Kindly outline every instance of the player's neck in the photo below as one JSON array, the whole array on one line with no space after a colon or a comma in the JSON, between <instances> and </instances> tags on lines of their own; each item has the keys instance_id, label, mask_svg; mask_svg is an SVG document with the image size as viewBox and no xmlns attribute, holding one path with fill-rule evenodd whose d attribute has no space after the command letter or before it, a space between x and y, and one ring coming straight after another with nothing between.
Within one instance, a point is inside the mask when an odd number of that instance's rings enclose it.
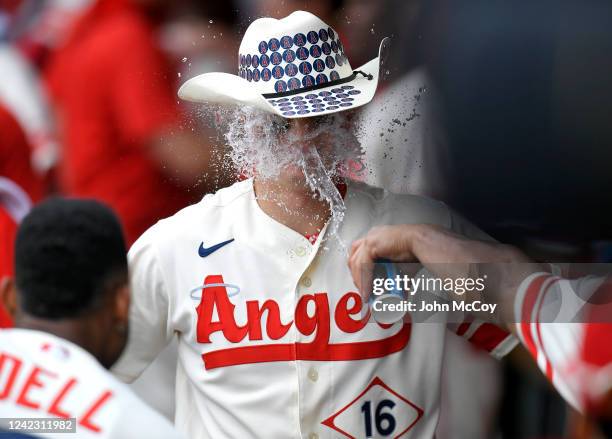
<instances>
[{"instance_id":1,"label":"player's neck","mask_svg":"<svg viewBox=\"0 0 612 439\"><path fill-rule=\"evenodd\" d=\"M72 319L50 320L24 314L16 315L14 324L15 328L34 330L48 333L69 341L77 345L96 356L96 349L94 345L96 338L92 331L92 325L87 322L83 319Z\"/></svg>"},{"instance_id":2,"label":"player's neck","mask_svg":"<svg viewBox=\"0 0 612 439\"><path fill-rule=\"evenodd\" d=\"M272 179L259 179L255 177L254 182L254 188L258 203L261 209L270 217L303 235L310 235L319 233L326 223L330 215L329 206L326 201L319 199L305 181L284 178Z\"/></svg>"}]
</instances>

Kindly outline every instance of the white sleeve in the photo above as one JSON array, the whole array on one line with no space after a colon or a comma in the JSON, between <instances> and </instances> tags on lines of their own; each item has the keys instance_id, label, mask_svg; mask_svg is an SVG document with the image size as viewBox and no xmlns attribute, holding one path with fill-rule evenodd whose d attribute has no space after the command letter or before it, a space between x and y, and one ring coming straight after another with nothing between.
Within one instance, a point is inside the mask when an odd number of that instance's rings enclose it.
<instances>
[{"instance_id":1,"label":"white sleeve","mask_svg":"<svg viewBox=\"0 0 612 439\"><path fill-rule=\"evenodd\" d=\"M123 353L111 370L122 381L130 382L137 378L171 340L173 332L170 326L170 317L172 313L172 301L167 290L161 269L154 239L155 231L155 226L142 235L131 248L128 254L128 260L130 271L131 296L128 343Z\"/></svg>"},{"instance_id":2,"label":"white sleeve","mask_svg":"<svg viewBox=\"0 0 612 439\"><path fill-rule=\"evenodd\" d=\"M590 276L569 280L546 273L534 273L525 279L519 286L515 300L515 313L516 329L522 342L531 354L542 371L568 403L583 412L589 400L598 398L598 393L607 391L610 387L612 372L612 352L609 341L612 328L607 319L599 319L590 313L598 306L588 303L591 298L603 292L608 300L612 294L611 281L602 277ZM603 304L609 316L609 300Z\"/></svg>"}]
</instances>

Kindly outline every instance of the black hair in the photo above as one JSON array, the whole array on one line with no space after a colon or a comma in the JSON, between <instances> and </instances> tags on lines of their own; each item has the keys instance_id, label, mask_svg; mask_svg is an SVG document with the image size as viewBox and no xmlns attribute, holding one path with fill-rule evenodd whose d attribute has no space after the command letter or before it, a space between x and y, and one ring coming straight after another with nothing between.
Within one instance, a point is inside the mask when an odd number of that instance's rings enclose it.
<instances>
[{"instance_id":1,"label":"black hair","mask_svg":"<svg viewBox=\"0 0 612 439\"><path fill-rule=\"evenodd\" d=\"M34 207L25 218L18 229L15 246L15 271L16 285L21 309L27 314L41 318L56 319L77 317L95 308L102 302L106 293L126 283L128 274L126 248L121 227L117 218L110 208L94 200L51 198Z\"/></svg>"}]
</instances>

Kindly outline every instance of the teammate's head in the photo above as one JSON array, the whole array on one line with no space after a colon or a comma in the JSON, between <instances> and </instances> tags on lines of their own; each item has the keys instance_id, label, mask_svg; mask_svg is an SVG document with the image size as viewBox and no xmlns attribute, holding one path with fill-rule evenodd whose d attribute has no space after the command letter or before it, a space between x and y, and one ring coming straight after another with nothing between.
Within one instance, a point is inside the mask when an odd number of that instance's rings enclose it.
<instances>
[{"instance_id":1,"label":"teammate's head","mask_svg":"<svg viewBox=\"0 0 612 439\"><path fill-rule=\"evenodd\" d=\"M25 217L18 230L15 247L15 288L5 288L3 295L8 309L13 311L16 326L45 330L74 341L93 353L105 366L110 366L118 357L126 344L129 301L127 260L124 240L118 220L110 209L96 201L54 198L39 204Z\"/></svg>"}]
</instances>

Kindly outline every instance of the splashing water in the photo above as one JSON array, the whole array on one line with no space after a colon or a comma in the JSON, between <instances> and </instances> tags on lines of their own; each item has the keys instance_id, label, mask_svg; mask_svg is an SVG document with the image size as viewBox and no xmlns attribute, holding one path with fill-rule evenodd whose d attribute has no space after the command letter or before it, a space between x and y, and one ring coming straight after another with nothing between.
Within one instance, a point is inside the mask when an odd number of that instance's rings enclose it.
<instances>
[{"instance_id":1,"label":"splashing water","mask_svg":"<svg viewBox=\"0 0 612 439\"><path fill-rule=\"evenodd\" d=\"M315 194L329 205L330 209L330 218L325 238L332 237L336 238L342 253L348 254L346 244L342 241L337 232L344 218L346 207L343 199L337 187L333 182L334 175L326 169L316 148L308 148L303 154L304 164L303 171L308 185Z\"/></svg>"},{"instance_id":2,"label":"splashing water","mask_svg":"<svg viewBox=\"0 0 612 439\"><path fill-rule=\"evenodd\" d=\"M335 239L339 250L346 254L347 250L345 243L339 237L338 230L344 218L346 207L334 181L343 178L359 176L365 168L362 161L363 151L356 135L357 127L352 126L348 116L342 112L318 118L307 129L300 133L300 138L291 138L292 133L288 128L290 123L281 117L245 107L232 110L221 110L221 123L227 143L230 147L229 157L242 175L262 179L275 179L288 169L298 169L302 175L304 185L312 191L313 196L328 203L330 213L324 240ZM301 213L293 211L273 194L267 194L266 199L272 201L293 215Z\"/></svg>"}]
</instances>

